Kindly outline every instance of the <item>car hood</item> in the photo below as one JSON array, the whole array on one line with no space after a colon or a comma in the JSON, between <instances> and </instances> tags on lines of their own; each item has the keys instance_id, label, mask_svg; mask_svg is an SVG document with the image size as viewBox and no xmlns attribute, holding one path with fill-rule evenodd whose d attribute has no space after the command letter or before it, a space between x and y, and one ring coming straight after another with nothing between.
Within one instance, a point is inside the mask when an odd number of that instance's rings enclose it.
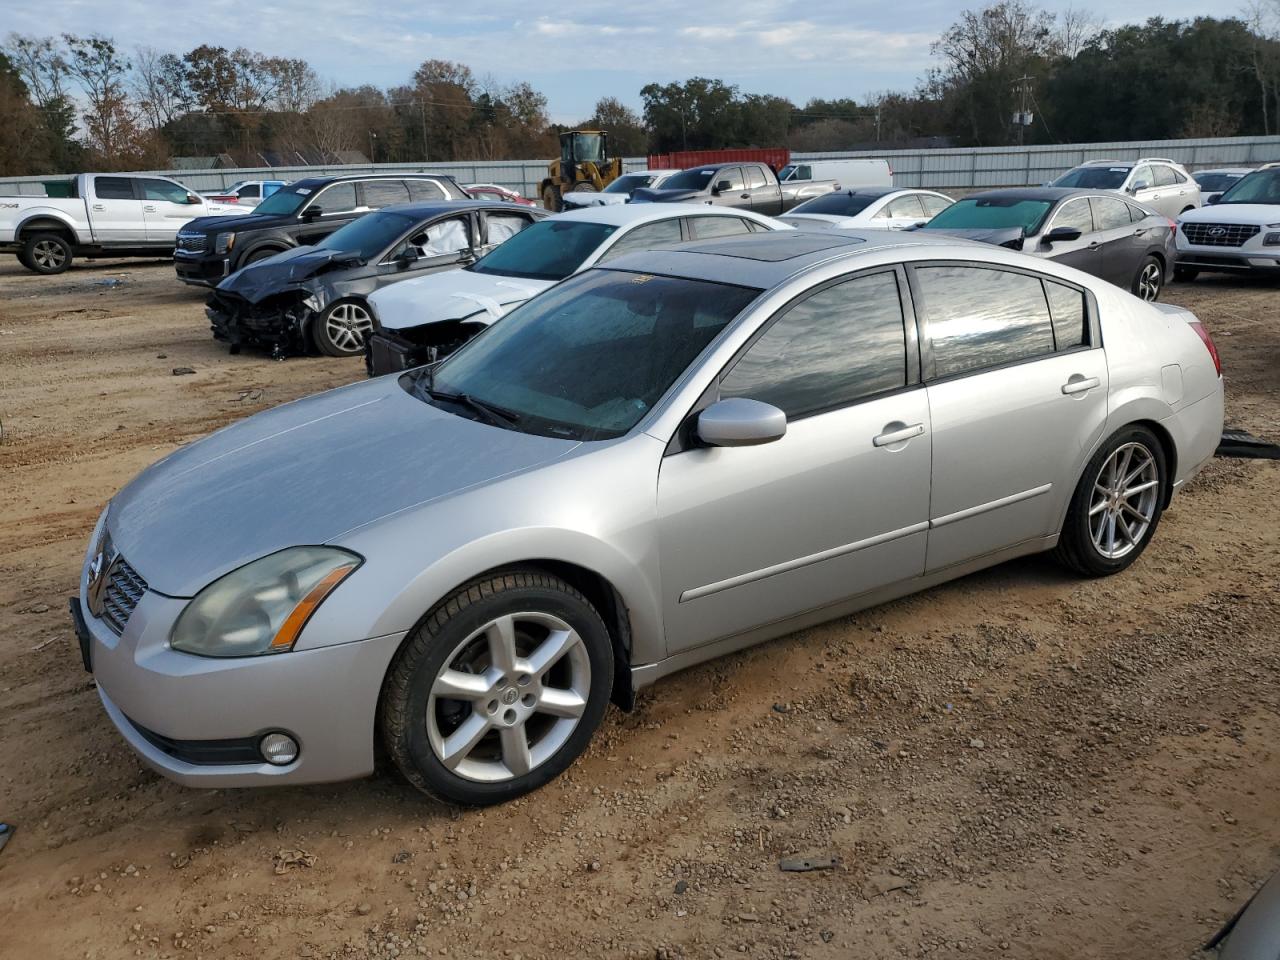
<instances>
[{"instance_id":1,"label":"car hood","mask_svg":"<svg viewBox=\"0 0 1280 960\"><path fill-rule=\"evenodd\" d=\"M703 191L687 189L638 188L631 194L631 202L681 202L703 196Z\"/></svg>"},{"instance_id":2,"label":"car hood","mask_svg":"<svg viewBox=\"0 0 1280 960\"><path fill-rule=\"evenodd\" d=\"M464 269L429 275L387 286L371 295L370 301L379 324L385 329L404 329L445 321L471 318L490 324L503 315L511 306L522 303L543 290L554 285L553 281L528 279L478 273Z\"/></svg>"},{"instance_id":3,"label":"car hood","mask_svg":"<svg viewBox=\"0 0 1280 960\"><path fill-rule=\"evenodd\" d=\"M238 215L210 216L199 217L187 222L182 229L186 231L208 232L220 230L237 230L246 231L254 229L277 226L289 219L278 216L247 213Z\"/></svg>"},{"instance_id":4,"label":"car hood","mask_svg":"<svg viewBox=\"0 0 1280 960\"><path fill-rule=\"evenodd\" d=\"M1024 239L1024 230L1018 226L1009 228L951 229L927 229L922 232L932 235L951 236L996 245L1004 245L1012 241ZM1013 249L1022 249L1020 244Z\"/></svg>"},{"instance_id":5,"label":"car hood","mask_svg":"<svg viewBox=\"0 0 1280 960\"><path fill-rule=\"evenodd\" d=\"M251 417L182 448L144 471L113 499L107 520L113 544L154 590L173 597L190 597L214 580L248 562L287 547L332 542L346 532L386 516L560 458L578 446L576 442L514 432L453 415L408 395L395 377L382 377L295 401Z\"/></svg>"},{"instance_id":6,"label":"car hood","mask_svg":"<svg viewBox=\"0 0 1280 960\"><path fill-rule=\"evenodd\" d=\"M626 203L629 195L618 193L594 193L575 191L563 195L563 202L566 207L580 207L613 205Z\"/></svg>"},{"instance_id":7,"label":"car hood","mask_svg":"<svg viewBox=\"0 0 1280 960\"><path fill-rule=\"evenodd\" d=\"M1197 208L1181 215L1178 219L1183 222L1196 223L1241 223L1262 225L1280 223L1280 204L1263 204L1229 203Z\"/></svg>"},{"instance_id":8,"label":"car hood","mask_svg":"<svg viewBox=\"0 0 1280 960\"><path fill-rule=\"evenodd\" d=\"M220 291L234 293L253 304L290 286L315 276L337 265L344 269L356 268L362 264L352 253L311 246L301 246L243 267L220 282L216 288Z\"/></svg>"}]
</instances>

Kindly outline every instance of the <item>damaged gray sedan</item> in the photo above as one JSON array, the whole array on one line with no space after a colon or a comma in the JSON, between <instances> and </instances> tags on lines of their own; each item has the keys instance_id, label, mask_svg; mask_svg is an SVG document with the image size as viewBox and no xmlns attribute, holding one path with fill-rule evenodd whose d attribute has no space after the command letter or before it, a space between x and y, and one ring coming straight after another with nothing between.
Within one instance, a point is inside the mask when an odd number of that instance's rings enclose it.
<instances>
[{"instance_id":1,"label":"damaged gray sedan","mask_svg":"<svg viewBox=\"0 0 1280 960\"><path fill-rule=\"evenodd\" d=\"M491 201L450 201L393 206L357 219L314 245L302 246L249 265L223 280L208 299L206 309L215 339L226 342L234 354L247 344L270 350L275 357L318 351L332 357L362 354L366 338L375 324L366 297L389 284L467 265L547 214L542 210Z\"/></svg>"}]
</instances>

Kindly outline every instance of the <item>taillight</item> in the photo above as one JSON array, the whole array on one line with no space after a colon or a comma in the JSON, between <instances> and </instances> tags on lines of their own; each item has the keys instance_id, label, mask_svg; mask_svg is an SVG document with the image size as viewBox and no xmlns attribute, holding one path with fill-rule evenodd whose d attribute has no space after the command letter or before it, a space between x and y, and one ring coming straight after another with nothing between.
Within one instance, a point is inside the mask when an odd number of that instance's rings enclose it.
<instances>
[{"instance_id":1,"label":"taillight","mask_svg":"<svg viewBox=\"0 0 1280 960\"><path fill-rule=\"evenodd\" d=\"M1198 321L1191 321L1189 324L1194 331L1201 339L1209 353L1213 361L1217 375L1221 377L1222 369L1220 357L1213 340L1206 328Z\"/></svg>"}]
</instances>

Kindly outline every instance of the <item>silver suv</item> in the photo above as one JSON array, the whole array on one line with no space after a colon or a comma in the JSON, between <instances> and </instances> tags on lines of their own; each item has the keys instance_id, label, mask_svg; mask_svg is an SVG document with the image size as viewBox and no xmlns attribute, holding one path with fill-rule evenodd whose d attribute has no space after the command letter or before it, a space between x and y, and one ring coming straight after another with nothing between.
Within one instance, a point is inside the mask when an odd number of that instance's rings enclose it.
<instances>
[{"instance_id":1,"label":"silver suv","mask_svg":"<svg viewBox=\"0 0 1280 960\"><path fill-rule=\"evenodd\" d=\"M1131 161L1099 160L1087 161L1050 182L1049 186L1105 190L1123 194L1174 219L1186 211L1200 207L1202 203L1200 187L1184 167L1170 159L1151 157Z\"/></svg>"}]
</instances>

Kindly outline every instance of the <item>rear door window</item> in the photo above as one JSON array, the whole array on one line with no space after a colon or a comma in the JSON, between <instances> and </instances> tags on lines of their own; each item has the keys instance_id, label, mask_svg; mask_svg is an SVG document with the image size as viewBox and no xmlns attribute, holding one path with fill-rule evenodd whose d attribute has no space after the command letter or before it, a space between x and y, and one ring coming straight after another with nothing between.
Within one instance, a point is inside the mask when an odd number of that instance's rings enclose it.
<instances>
[{"instance_id":1,"label":"rear door window","mask_svg":"<svg viewBox=\"0 0 1280 960\"><path fill-rule=\"evenodd\" d=\"M669 219L638 226L621 236L600 259L602 263L635 251L675 245L682 241L680 218L674 217Z\"/></svg>"},{"instance_id":2,"label":"rear door window","mask_svg":"<svg viewBox=\"0 0 1280 960\"><path fill-rule=\"evenodd\" d=\"M1056 349L1062 351L1089 344L1089 333L1083 291L1046 279L1043 283L1051 315Z\"/></svg>"},{"instance_id":3,"label":"rear door window","mask_svg":"<svg viewBox=\"0 0 1280 960\"><path fill-rule=\"evenodd\" d=\"M925 219L925 214L918 195L906 195L892 199L886 207L886 215L890 218Z\"/></svg>"},{"instance_id":4,"label":"rear door window","mask_svg":"<svg viewBox=\"0 0 1280 960\"><path fill-rule=\"evenodd\" d=\"M756 166L750 166L745 169L747 177L747 185L753 189L765 187L768 182L762 169Z\"/></svg>"},{"instance_id":5,"label":"rear door window","mask_svg":"<svg viewBox=\"0 0 1280 960\"><path fill-rule=\"evenodd\" d=\"M1154 186L1168 186L1173 185L1176 181L1173 170L1165 165L1158 164L1153 166L1155 180L1154 181Z\"/></svg>"},{"instance_id":6,"label":"rear door window","mask_svg":"<svg viewBox=\"0 0 1280 960\"><path fill-rule=\"evenodd\" d=\"M133 180L129 178L107 177L96 177L94 183L94 192L99 199L124 199L131 200L135 199Z\"/></svg>"},{"instance_id":7,"label":"rear door window","mask_svg":"<svg viewBox=\"0 0 1280 960\"><path fill-rule=\"evenodd\" d=\"M1129 211L1130 205L1117 198L1093 197L1089 201L1092 206L1095 221L1099 230L1107 230L1130 226L1131 220Z\"/></svg>"},{"instance_id":8,"label":"rear door window","mask_svg":"<svg viewBox=\"0 0 1280 960\"><path fill-rule=\"evenodd\" d=\"M488 243L494 245L498 244L515 235L530 225L531 218L523 215L499 213L486 213Z\"/></svg>"},{"instance_id":9,"label":"rear door window","mask_svg":"<svg viewBox=\"0 0 1280 960\"><path fill-rule=\"evenodd\" d=\"M402 181L394 180L379 180L363 182L363 205L377 210L395 204L407 203L410 199L409 191Z\"/></svg>"},{"instance_id":10,"label":"rear door window","mask_svg":"<svg viewBox=\"0 0 1280 960\"><path fill-rule=\"evenodd\" d=\"M406 181L410 197L413 202L443 200L449 199L439 185L432 181L426 180L411 180Z\"/></svg>"},{"instance_id":11,"label":"rear door window","mask_svg":"<svg viewBox=\"0 0 1280 960\"><path fill-rule=\"evenodd\" d=\"M932 217L951 206L950 201L942 198L926 194L918 195L928 217Z\"/></svg>"},{"instance_id":12,"label":"rear door window","mask_svg":"<svg viewBox=\"0 0 1280 960\"><path fill-rule=\"evenodd\" d=\"M731 216L720 217L703 215L688 218L693 238L698 239L743 235L753 232L753 224L743 218Z\"/></svg>"},{"instance_id":13,"label":"rear door window","mask_svg":"<svg viewBox=\"0 0 1280 960\"><path fill-rule=\"evenodd\" d=\"M926 328L932 350L934 378L961 375L1009 363L1033 359L1052 354L1055 349L1054 330L1044 290L1039 277L1005 270L966 265L939 265L914 268L927 321Z\"/></svg>"}]
</instances>

